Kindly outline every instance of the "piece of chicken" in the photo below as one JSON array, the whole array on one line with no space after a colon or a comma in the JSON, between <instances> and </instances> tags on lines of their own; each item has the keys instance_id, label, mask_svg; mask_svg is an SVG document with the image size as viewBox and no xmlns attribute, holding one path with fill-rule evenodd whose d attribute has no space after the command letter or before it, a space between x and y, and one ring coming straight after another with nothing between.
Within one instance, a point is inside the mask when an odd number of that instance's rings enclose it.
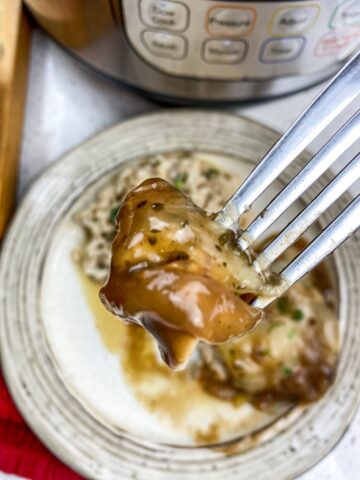
<instances>
[{"instance_id":1,"label":"piece of chicken","mask_svg":"<svg viewBox=\"0 0 360 480\"><path fill-rule=\"evenodd\" d=\"M225 342L252 329L262 317L262 312L249 306L244 299L259 295L272 294L263 278L249 265L248 257L234 247L234 233L220 226L205 212L192 203L190 199L162 179L148 179L128 194L117 216L117 234L112 247L112 260L109 278L100 293L102 301L111 312L126 320L140 324L156 339L163 359L172 368L183 368L200 339L211 344Z\"/></svg>"},{"instance_id":2,"label":"piece of chicken","mask_svg":"<svg viewBox=\"0 0 360 480\"><path fill-rule=\"evenodd\" d=\"M226 344L210 347L206 345L201 345L201 355L203 362L201 377L204 387L213 394L224 399L234 399L240 394L246 393L260 405L265 405L275 399L290 401L314 401L324 394L334 380L339 349L338 332L338 324L335 313L326 302L312 277L308 276L290 288L285 295L267 307L261 324L253 331L243 337Z\"/></svg>"}]
</instances>

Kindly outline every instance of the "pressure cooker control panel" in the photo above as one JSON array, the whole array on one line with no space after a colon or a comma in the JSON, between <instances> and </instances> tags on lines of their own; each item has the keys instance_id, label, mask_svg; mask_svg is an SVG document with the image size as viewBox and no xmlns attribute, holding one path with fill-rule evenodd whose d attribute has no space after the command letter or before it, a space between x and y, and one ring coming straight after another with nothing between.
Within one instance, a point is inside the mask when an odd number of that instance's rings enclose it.
<instances>
[{"instance_id":1,"label":"pressure cooker control panel","mask_svg":"<svg viewBox=\"0 0 360 480\"><path fill-rule=\"evenodd\" d=\"M295 74L301 72L315 73L344 58L360 44L360 0L324 1L248 2L226 2L207 0L122 0L125 28L128 39L134 50L148 63L159 70L172 75L197 78L237 80L242 79L258 79Z\"/></svg>"}]
</instances>

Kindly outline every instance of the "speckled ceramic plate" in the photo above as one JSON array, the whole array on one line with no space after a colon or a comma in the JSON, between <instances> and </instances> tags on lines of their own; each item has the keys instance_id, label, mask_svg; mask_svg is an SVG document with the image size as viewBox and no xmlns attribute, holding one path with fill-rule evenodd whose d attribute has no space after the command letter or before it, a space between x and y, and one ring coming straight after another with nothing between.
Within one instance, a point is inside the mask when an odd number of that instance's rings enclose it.
<instances>
[{"instance_id":1,"label":"speckled ceramic plate","mask_svg":"<svg viewBox=\"0 0 360 480\"><path fill-rule=\"evenodd\" d=\"M278 479L293 478L321 459L338 441L354 414L359 399L360 331L359 326L360 244L358 236L352 237L333 257L338 286L341 351L337 380L326 396L319 402L306 408L290 409L284 405L271 415L255 415L248 404L237 409L226 409L215 403L205 408L195 407L186 426L205 427L217 414L227 418L227 425L216 445L195 446L188 429L160 418L134 399L122 374L119 357L107 348L97 329L75 266L71 259L71 252L81 239L81 232L72 220L73 214L86 204L124 162L136 161L150 154L187 149L207 152L218 155L217 160L245 173L262 157L278 137L276 133L258 124L230 115L209 112L179 111L147 115L120 124L94 137L52 166L31 188L21 206L7 236L3 249L0 268L1 348L2 362L7 381L17 404L32 428L56 455L85 476L98 479L224 479ZM280 181L285 182L310 157L303 153L298 163L286 171ZM338 204L323 219L330 219L342 205ZM302 199L308 203L312 192Z\"/></svg>"}]
</instances>

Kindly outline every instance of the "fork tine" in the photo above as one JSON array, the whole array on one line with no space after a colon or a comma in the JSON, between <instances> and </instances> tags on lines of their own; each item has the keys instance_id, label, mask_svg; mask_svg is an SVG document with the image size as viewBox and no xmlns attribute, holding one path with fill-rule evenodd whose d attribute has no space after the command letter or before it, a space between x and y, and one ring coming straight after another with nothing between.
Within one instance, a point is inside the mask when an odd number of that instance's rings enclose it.
<instances>
[{"instance_id":1,"label":"fork tine","mask_svg":"<svg viewBox=\"0 0 360 480\"><path fill-rule=\"evenodd\" d=\"M279 218L294 201L300 197L302 193L322 175L330 165L334 163L354 142L360 138L360 111L358 111L331 139L306 166L279 194L266 208L250 225L239 240L239 244L242 249L246 249Z\"/></svg>"},{"instance_id":2,"label":"fork tine","mask_svg":"<svg viewBox=\"0 0 360 480\"><path fill-rule=\"evenodd\" d=\"M281 275L286 281L289 287L296 282L317 265L329 255L360 227L360 194L352 202L325 230L294 260L281 272Z\"/></svg>"},{"instance_id":3,"label":"fork tine","mask_svg":"<svg viewBox=\"0 0 360 480\"><path fill-rule=\"evenodd\" d=\"M349 237L360 228L360 195L358 195L346 209L304 250L280 273L283 280L282 291L284 292L300 279L314 268L344 242ZM253 301L252 306L259 308L265 308L276 297L259 297Z\"/></svg>"},{"instance_id":4,"label":"fork tine","mask_svg":"<svg viewBox=\"0 0 360 480\"><path fill-rule=\"evenodd\" d=\"M320 216L333 203L356 181L360 178L360 153L332 180L332 181L290 224L271 242L257 258L254 262L254 267L259 271L263 271L305 232Z\"/></svg>"},{"instance_id":5,"label":"fork tine","mask_svg":"<svg viewBox=\"0 0 360 480\"><path fill-rule=\"evenodd\" d=\"M349 62L343 68L329 84L282 137L271 149L232 197L228 200L223 209L217 216L216 220L227 228L238 228L238 220L241 214L250 208L252 204L277 177L332 120L359 94L360 52Z\"/></svg>"}]
</instances>

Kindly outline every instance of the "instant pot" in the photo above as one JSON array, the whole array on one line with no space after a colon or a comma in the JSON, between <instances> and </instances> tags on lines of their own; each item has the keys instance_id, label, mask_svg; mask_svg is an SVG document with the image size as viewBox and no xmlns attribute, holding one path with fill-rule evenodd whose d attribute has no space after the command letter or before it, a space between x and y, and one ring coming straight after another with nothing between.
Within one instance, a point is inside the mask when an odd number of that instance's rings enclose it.
<instances>
[{"instance_id":1,"label":"instant pot","mask_svg":"<svg viewBox=\"0 0 360 480\"><path fill-rule=\"evenodd\" d=\"M155 95L175 101L221 102L267 98L292 92L324 80L334 74L349 55L356 50L360 42L360 0L275 1L166 0L26 0L26 4L40 25L61 44L79 58L104 74Z\"/></svg>"}]
</instances>

